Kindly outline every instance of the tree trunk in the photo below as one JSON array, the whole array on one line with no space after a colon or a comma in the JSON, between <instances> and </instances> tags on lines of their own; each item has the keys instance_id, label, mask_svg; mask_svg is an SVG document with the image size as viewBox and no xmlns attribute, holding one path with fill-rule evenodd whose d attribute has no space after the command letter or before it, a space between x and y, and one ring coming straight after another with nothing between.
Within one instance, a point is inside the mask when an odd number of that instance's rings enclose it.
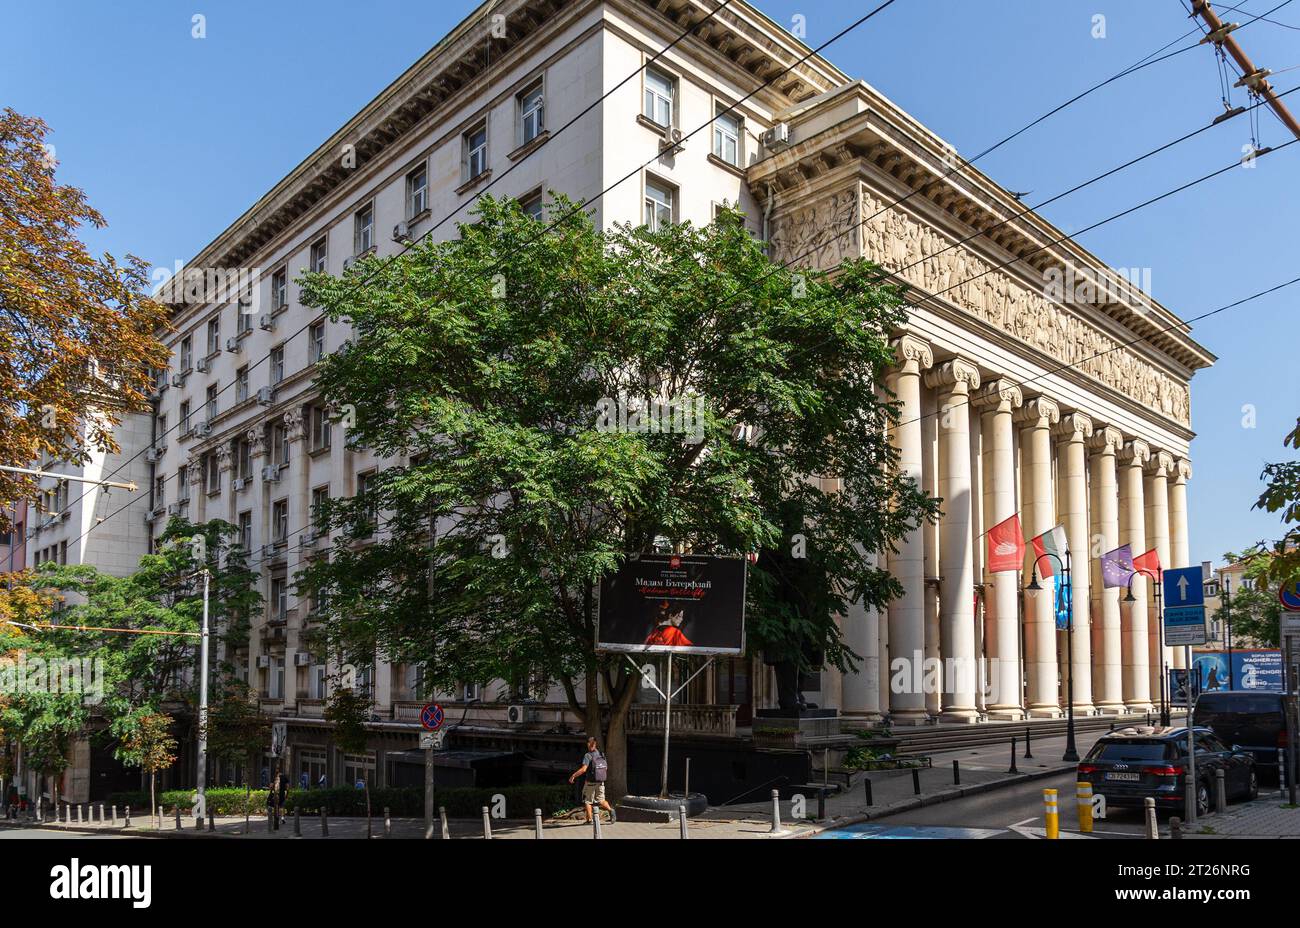
<instances>
[{"instance_id":1,"label":"tree trunk","mask_svg":"<svg viewBox=\"0 0 1300 928\"><path fill-rule=\"evenodd\" d=\"M149 774L150 790L150 806L151 816L157 815L156 794L156 774L151 770ZM161 829L161 819L159 819L157 824L159 829Z\"/></svg>"},{"instance_id":2,"label":"tree trunk","mask_svg":"<svg viewBox=\"0 0 1300 928\"><path fill-rule=\"evenodd\" d=\"M606 788L611 805L628 794L628 746L626 725L628 714L638 689L639 679L625 673L620 673L621 682L610 705L609 726L604 749L609 763L608 780Z\"/></svg>"}]
</instances>

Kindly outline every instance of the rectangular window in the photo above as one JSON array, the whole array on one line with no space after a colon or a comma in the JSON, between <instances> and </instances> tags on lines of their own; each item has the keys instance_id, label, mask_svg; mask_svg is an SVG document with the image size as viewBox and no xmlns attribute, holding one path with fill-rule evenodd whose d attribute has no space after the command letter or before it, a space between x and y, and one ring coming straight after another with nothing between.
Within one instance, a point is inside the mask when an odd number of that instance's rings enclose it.
<instances>
[{"instance_id":1,"label":"rectangular window","mask_svg":"<svg viewBox=\"0 0 1300 928\"><path fill-rule=\"evenodd\" d=\"M372 499L367 501L366 497L371 493L376 474L373 470L357 475L356 494L361 501L368 504L365 507L365 530L361 537L366 537L375 530L378 515L377 502Z\"/></svg>"},{"instance_id":2,"label":"rectangular window","mask_svg":"<svg viewBox=\"0 0 1300 928\"><path fill-rule=\"evenodd\" d=\"M281 345L272 349L270 356L270 382L272 386L276 385L283 381L285 374L285 358L284 347Z\"/></svg>"},{"instance_id":3,"label":"rectangular window","mask_svg":"<svg viewBox=\"0 0 1300 928\"><path fill-rule=\"evenodd\" d=\"M271 656L269 663L268 697L274 699L283 699L285 674L285 659L281 656Z\"/></svg>"},{"instance_id":4,"label":"rectangular window","mask_svg":"<svg viewBox=\"0 0 1300 928\"><path fill-rule=\"evenodd\" d=\"M193 361L192 340L188 335L180 342L179 365L179 370L183 373L190 371L193 366Z\"/></svg>"},{"instance_id":5,"label":"rectangular window","mask_svg":"<svg viewBox=\"0 0 1300 928\"><path fill-rule=\"evenodd\" d=\"M235 451L235 457L238 476L246 480L250 475L251 471L251 447L249 441L244 438L236 440Z\"/></svg>"},{"instance_id":6,"label":"rectangular window","mask_svg":"<svg viewBox=\"0 0 1300 928\"><path fill-rule=\"evenodd\" d=\"M177 477L177 501L180 503L187 501L189 497L188 465L182 465L178 468Z\"/></svg>"},{"instance_id":7,"label":"rectangular window","mask_svg":"<svg viewBox=\"0 0 1300 928\"><path fill-rule=\"evenodd\" d=\"M154 507L161 507L165 502L165 497L166 475L160 475L155 478L155 488L154 492L155 496L154 503Z\"/></svg>"},{"instance_id":8,"label":"rectangular window","mask_svg":"<svg viewBox=\"0 0 1300 928\"><path fill-rule=\"evenodd\" d=\"M368 251L375 244L374 233L374 215L373 204L368 204L355 214L354 225L354 254L360 255Z\"/></svg>"},{"instance_id":9,"label":"rectangular window","mask_svg":"<svg viewBox=\"0 0 1300 928\"><path fill-rule=\"evenodd\" d=\"M283 543L287 541L288 525L288 500L280 500L273 503L272 514L272 536L275 543Z\"/></svg>"},{"instance_id":10,"label":"rectangular window","mask_svg":"<svg viewBox=\"0 0 1300 928\"><path fill-rule=\"evenodd\" d=\"M544 101L543 86L540 81L519 95L520 131L521 144L526 144L537 138L544 129Z\"/></svg>"},{"instance_id":11,"label":"rectangular window","mask_svg":"<svg viewBox=\"0 0 1300 928\"><path fill-rule=\"evenodd\" d=\"M271 283L272 307L273 311L283 309L288 306L287 289L287 271L282 269L272 274Z\"/></svg>"},{"instance_id":12,"label":"rectangular window","mask_svg":"<svg viewBox=\"0 0 1300 928\"><path fill-rule=\"evenodd\" d=\"M251 511L244 511L239 514L238 519L238 526L239 532L238 543L245 553L250 552L252 548L252 520Z\"/></svg>"},{"instance_id":13,"label":"rectangular window","mask_svg":"<svg viewBox=\"0 0 1300 928\"><path fill-rule=\"evenodd\" d=\"M221 350L220 333L220 317L218 316L208 321L207 326L207 354L212 355L217 353Z\"/></svg>"},{"instance_id":14,"label":"rectangular window","mask_svg":"<svg viewBox=\"0 0 1300 928\"><path fill-rule=\"evenodd\" d=\"M218 384L213 384L208 386L206 391L205 414L206 420L210 422L217 415L218 403Z\"/></svg>"},{"instance_id":15,"label":"rectangular window","mask_svg":"<svg viewBox=\"0 0 1300 928\"><path fill-rule=\"evenodd\" d=\"M329 485L312 489L311 504L311 516L313 529L316 535L324 535L328 527L325 520L324 508L329 499Z\"/></svg>"},{"instance_id":16,"label":"rectangular window","mask_svg":"<svg viewBox=\"0 0 1300 928\"><path fill-rule=\"evenodd\" d=\"M655 231L672 222L673 218L674 190L666 185L647 179L645 185L645 213L644 220L645 224L651 231Z\"/></svg>"},{"instance_id":17,"label":"rectangular window","mask_svg":"<svg viewBox=\"0 0 1300 928\"><path fill-rule=\"evenodd\" d=\"M729 164L739 166L740 162L740 144L742 125L740 118L732 112L724 112L721 106L714 121L713 144L713 155Z\"/></svg>"},{"instance_id":18,"label":"rectangular window","mask_svg":"<svg viewBox=\"0 0 1300 928\"><path fill-rule=\"evenodd\" d=\"M655 69L647 69L644 73L644 83L645 91L643 112L646 117L661 126L667 127L673 125L673 114L675 82L673 78Z\"/></svg>"},{"instance_id":19,"label":"rectangular window","mask_svg":"<svg viewBox=\"0 0 1300 928\"><path fill-rule=\"evenodd\" d=\"M246 365L241 367L237 370L236 381L236 402L241 403L249 399L249 369Z\"/></svg>"},{"instance_id":20,"label":"rectangular window","mask_svg":"<svg viewBox=\"0 0 1300 928\"><path fill-rule=\"evenodd\" d=\"M464 134L465 158L465 181L471 180L480 176L487 170L487 135L486 122Z\"/></svg>"},{"instance_id":21,"label":"rectangular window","mask_svg":"<svg viewBox=\"0 0 1300 928\"><path fill-rule=\"evenodd\" d=\"M406 182L407 209L406 216L410 219L425 212L428 207L428 176L426 166L422 165L407 175Z\"/></svg>"},{"instance_id":22,"label":"rectangular window","mask_svg":"<svg viewBox=\"0 0 1300 928\"><path fill-rule=\"evenodd\" d=\"M237 336L252 331L253 324L252 321L253 313L243 306L239 306L237 314Z\"/></svg>"},{"instance_id":23,"label":"rectangular window","mask_svg":"<svg viewBox=\"0 0 1300 928\"><path fill-rule=\"evenodd\" d=\"M309 363L313 364L321 360L325 354L325 324L324 319L311 324L308 331Z\"/></svg>"},{"instance_id":24,"label":"rectangular window","mask_svg":"<svg viewBox=\"0 0 1300 928\"><path fill-rule=\"evenodd\" d=\"M373 782L375 767L375 761L373 755L344 755L344 784L360 788Z\"/></svg>"},{"instance_id":25,"label":"rectangular window","mask_svg":"<svg viewBox=\"0 0 1300 928\"><path fill-rule=\"evenodd\" d=\"M331 424L328 409L322 405L313 405L310 409L310 442L312 451L319 451L330 448L331 438Z\"/></svg>"},{"instance_id":26,"label":"rectangular window","mask_svg":"<svg viewBox=\"0 0 1300 928\"><path fill-rule=\"evenodd\" d=\"M523 212L535 220L539 222L543 221L544 212L543 203L543 197L540 191L539 191L520 200L520 206Z\"/></svg>"},{"instance_id":27,"label":"rectangular window","mask_svg":"<svg viewBox=\"0 0 1300 928\"><path fill-rule=\"evenodd\" d=\"M290 452L285 425L281 423L276 423L271 426L271 463L279 465L288 465Z\"/></svg>"},{"instance_id":28,"label":"rectangular window","mask_svg":"<svg viewBox=\"0 0 1300 928\"><path fill-rule=\"evenodd\" d=\"M214 453L206 455L205 460L206 468L205 479L206 483L205 488L207 492L212 493L220 490L220 464L218 456Z\"/></svg>"},{"instance_id":29,"label":"rectangular window","mask_svg":"<svg viewBox=\"0 0 1300 928\"><path fill-rule=\"evenodd\" d=\"M183 435L188 434L191 429L190 417L191 413L191 406L190 401L186 400L181 402L179 409L180 430Z\"/></svg>"},{"instance_id":30,"label":"rectangular window","mask_svg":"<svg viewBox=\"0 0 1300 928\"><path fill-rule=\"evenodd\" d=\"M311 245L310 250L310 269L313 271L323 273L327 270L328 256L326 238L322 237Z\"/></svg>"}]
</instances>

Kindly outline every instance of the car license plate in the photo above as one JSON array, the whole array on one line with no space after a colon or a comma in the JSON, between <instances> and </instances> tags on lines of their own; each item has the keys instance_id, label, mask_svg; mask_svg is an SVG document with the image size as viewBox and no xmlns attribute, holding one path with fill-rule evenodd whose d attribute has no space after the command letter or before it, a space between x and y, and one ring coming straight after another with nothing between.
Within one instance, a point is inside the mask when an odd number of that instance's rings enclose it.
<instances>
[{"instance_id":1,"label":"car license plate","mask_svg":"<svg viewBox=\"0 0 1300 928\"><path fill-rule=\"evenodd\" d=\"M1140 774L1136 772L1113 772L1106 772L1105 779L1119 781L1136 781L1140 779Z\"/></svg>"}]
</instances>

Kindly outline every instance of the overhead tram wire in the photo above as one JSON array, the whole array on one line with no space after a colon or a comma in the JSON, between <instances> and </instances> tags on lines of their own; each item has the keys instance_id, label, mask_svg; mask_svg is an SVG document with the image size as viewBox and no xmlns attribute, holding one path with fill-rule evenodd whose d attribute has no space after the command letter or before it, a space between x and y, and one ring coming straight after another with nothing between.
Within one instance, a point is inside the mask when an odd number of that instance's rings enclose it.
<instances>
[{"instance_id":1,"label":"overhead tram wire","mask_svg":"<svg viewBox=\"0 0 1300 928\"><path fill-rule=\"evenodd\" d=\"M879 13L893 5L898 0L886 0L864 16L860 17L848 26L838 32L817 47L812 49L796 61L782 69L771 77L766 79L751 91L740 99L728 107L717 112L708 120L687 133L681 138L681 142L685 142L685 140L691 138L705 130L715 122L718 118L730 113L742 104L749 100L761 91L789 73L800 66L810 58L822 51L848 34ZM535 244L544 238L549 231L574 214L583 211L616 187L641 173L641 170L659 160L660 155L655 156L639 165L635 169L621 177L590 198L583 201L555 220L545 227L533 238L524 243L524 247L528 247L531 244ZM84 537L92 532L111 517L116 516L118 512L139 502L145 496L140 496L132 500L103 518L96 521L84 532L75 539L75 542ZM411 248L416 246L414 242L407 244L394 254L383 257L382 263L378 271L380 273L397 257L404 255ZM288 343L308 329L311 328L312 322L308 322L308 324L297 330L281 342L281 346ZM247 366L248 370L253 370L270 358L270 351L269 353ZM227 390L234 386L237 381L232 381L217 391L216 395L221 396ZM119 470L144 453L144 451L139 451L121 464ZM171 433L181 425L179 422L154 439L165 437L165 435ZM360 286L373 281L374 277L360 278ZM489 273L493 270L499 268L500 264L498 263L491 266L485 273ZM461 204L452 215L463 209L465 204ZM170 474L164 474L164 482L170 480ZM636 69L636 73L640 73L641 69ZM679 40L685 37L679 35ZM642 64L642 69L646 67ZM694 24L698 26L699 22ZM420 240L425 239L422 236ZM77 499L81 499L80 495ZM480 194L485 191L480 191Z\"/></svg>"},{"instance_id":2,"label":"overhead tram wire","mask_svg":"<svg viewBox=\"0 0 1300 928\"><path fill-rule=\"evenodd\" d=\"M1190 50L1199 46L1191 44L1166 55L1160 55L1163 51L1186 36L1181 36L1138 62L1088 88L1048 111L968 160L962 159L961 163L933 180L900 198L861 222L849 227L829 240L835 241L869 222L877 215L907 200L933 183L947 178L964 166L970 166L976 161L1006 144L1028 130L1099 89L1121 78ZM783 76L791 70L839 39L890 5L894 0L884 3L782 71L767 80L757 89L735 104L716 114L715 117L685 136L684 140L708 127L717 117L725 114L751 97L764 87ZM533 244L538 241L573 212L583 208L597 200L620 183L638 174L641 169L655 161L657 157L644 163L634 171L615 182L591 198L546 226L539 235L525 244ZM84 537L98 525L121 512L140 499L136 498L95 523L80 537ZM775 270L787 269L813 254L817 249L812 249L780 266ZM1266 15L1292 2L1292 0L1285 0L1262 15ZM387 261L399 255L412 246L408 245ZM291 338L306 330L305 326L292 334ZM233 382L218 392L218 396L231 386ZM269 354L255 363L259 364L269 358ZM1242 28L1256 21L1258 16L1246 23ZM168 474L163 480L171 479Z\"/></svg>"},{"instance_id":3,"label":"overhead tram wire","mask_svg":"<svg viewBox=\"0 0 1300 928\"><path fill-rule=\"evenodd\" d=\"M612 95L662 58L665 54L683 41L698 28L711 20L732 4L736 0L720 0L717 6L702 19L687 26L679 35L648 59L638 68L550 134L551 140L559 136ZM524 164L543 145L531 150L500 174L495 176L467 200L456 207L420 236L420 240L425 239L449 220L474 203L500 181ZM144 449L123 462L107 476L112 477L143 454ZM310 327L311 322L288 336L280 345L286 344ZM269 353L249 366L250 372L270 357ZM406 243L392 258L404 254L415 243ZM180 425L179 421L173 428L156 437L154 441L164 437ZM67 505L71 506L87 495L87 490ZM224 393L233 384L227 384L217 395ZM361 285L369 283L371 279L363 279Z\"/></svg>"}]
</instances>

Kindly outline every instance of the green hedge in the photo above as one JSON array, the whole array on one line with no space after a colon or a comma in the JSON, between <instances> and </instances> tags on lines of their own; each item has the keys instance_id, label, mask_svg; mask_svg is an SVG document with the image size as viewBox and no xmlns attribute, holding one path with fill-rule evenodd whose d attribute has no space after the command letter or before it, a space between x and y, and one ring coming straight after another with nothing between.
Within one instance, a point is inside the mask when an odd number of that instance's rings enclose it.
<instances>
[{"instance_id":1,"label":"green hedge","mask_svg":"<svg viewBox=\"0 0 1300 928\"><path fill-rule=\"evenodd\" d=\"M483 806L493 807L495 795L504 795L507 818L528 819L538 807L547 816L576 807L573 788L567 785L519 785L499 788L445 788L436 790L435 803L446 808L450 817L477 817ZM366 812L365 791L341 785L323 789L289 789L285 804L291 811L295 806L308 814L316 814L323 805L329 814L340 816L364 816ZM247 794L243 787L220 787L207 789L208 808L216 815L244 815L246 806L250 814L266 814L267 789L256 789ZM374 788L370 792L372 814L378 816L386 806L393 816L422 818L424 805L423 789L416 787ZM139 814L145 814L149 804L147 791L113 793L108 801L122 808L128 805ZM169 813L176 804L187 810L192 802L193 790L167 790L158 794L158 801Z\"/></svg>"}]
</instances>

